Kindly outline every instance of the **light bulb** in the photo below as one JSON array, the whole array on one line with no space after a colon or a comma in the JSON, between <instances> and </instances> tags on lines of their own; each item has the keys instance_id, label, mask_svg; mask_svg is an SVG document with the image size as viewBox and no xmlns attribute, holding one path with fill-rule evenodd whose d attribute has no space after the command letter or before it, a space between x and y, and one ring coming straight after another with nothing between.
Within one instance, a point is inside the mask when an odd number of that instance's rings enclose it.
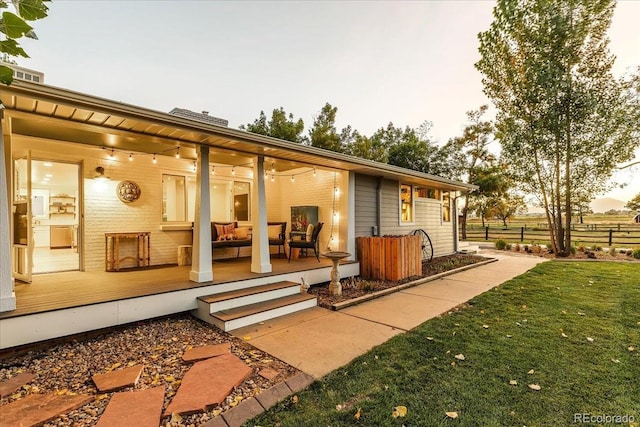
<instances>
[{"instance_id":1,"label":"light bulb","mask_svg":"<svg viewBox=\"0 0 640 427\"><path fill-rule=\"evenodd\" d=\"M175 156L176 158L180 158L180 147L177 147Z\"/></svg>"},{"instance_id":2,"label":"light bulb","mask_svg":"<svg viewBox=\"0 0 640 427\"><path fill-rule=\"evenodd\" d=\"M313 171L313 175L315 178L316 174L316 169L314 166Z\"/></svg>"},{"instance_id":3,"label":"light bulb","mask_svg":"<svg viewBox=\"0 0 640 427\"><path fill-rule=\"evenodd\" d=\"M295 181L295 177L293 174L291 177L291 182L294 182Z\"/></svg>"},{"instance_id":4,"label":"light bulb","mask_svg":"<svg viewBox=\"0 0 640 427\"><path fill-rule=\"evenodd\" d=\"M272 173L271 177L271 181L274 182L275 178L275 177Z\"/></svg>"},{"instance_id":5,"label":"light bulb","mask_svg":"<svg viewBox=\"0 0 640 427\"><path fill-rule=\"evenodd\" d=\"M215 166L212 166L211 171L212 175L215 175Z\"/></svg>"},{"instance_id":6,"label":"light bulb","mask_svg":"<svg viewBox=\"0 0 640 427\"><path fill-rule=\"evenodd\" d=\"M153 155L152 162L153 164L157 164L157 160L155 152Z\"/></svg>"},{"instance_id":7,"label":"light bulb","mask_svg":"<svg viewBox=\"0 0 640 427\"><path fill-rule=\"evenodd\" d=\"M235 167L236 166L232 167L231 174L234 175L235 175Z\"/></svg>"},{"instance_id":8,"label":"light bulb","mask_svg":"<svg viewBox=\"0 0 640 427\"><path fill-rule=\"evenodd\" d=\"M115 150L113 149L111 149L111 153L109 154L109 158L112 159L116 158L115 157Z\"/></svg>"},{"instance_id":9,"label":"light bulb","mask_svg":"<svg viewBox=\"0 0 640 427\"><path fill-rule=\"evenodd\" d=\"M128 159L130 160L128 161L133 161L133 155L131 152Z\"/></svg>"}]
</instances>

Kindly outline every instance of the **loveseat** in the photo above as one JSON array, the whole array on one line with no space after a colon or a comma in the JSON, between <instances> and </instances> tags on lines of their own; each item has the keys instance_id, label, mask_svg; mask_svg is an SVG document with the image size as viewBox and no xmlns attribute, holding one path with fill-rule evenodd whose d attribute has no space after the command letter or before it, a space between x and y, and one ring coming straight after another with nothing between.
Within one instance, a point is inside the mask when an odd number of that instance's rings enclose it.
<instances>
[{"instance_id":1,"label":"loveseat","mask_svg":"<svg viewBox=\"0 0 640 427\"><path fill-rule=\"evenodd\" d=\"M239 257L240 247L250 247L252 243L252 236L251 227L239 227L237 221L232 222L211 222L212 248L212 257L213 251L217 248L237 248L237 257ZM278 246L278 254L280 257L280 247L282 247L282 253L284 253L284 246L286 237L286 228L287 222L267 222L269 229L268 233L269 239L269 245Z\"/></svg>"}]
</instances>

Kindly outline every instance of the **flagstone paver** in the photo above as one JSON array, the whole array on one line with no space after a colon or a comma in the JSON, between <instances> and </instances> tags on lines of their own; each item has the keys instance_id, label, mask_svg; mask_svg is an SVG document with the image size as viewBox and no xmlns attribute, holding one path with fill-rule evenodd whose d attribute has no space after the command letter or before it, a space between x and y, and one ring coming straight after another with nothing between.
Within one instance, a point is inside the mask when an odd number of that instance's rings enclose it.
<instances>
[{"instance_id":1,"label":"flagstone paver","mask_svg":"<svg viewBox=\"0 0 640 427\"><path fill-rule=\"evenodd\" d=\"M40 425L72 410L79 408L93 399L93 397L85 395L65 395L43 394L32 394L23 398L2 406L2 414L0 417L0 424L3 427L27 427L36 425Z\"/></svg>"},{"instance_id":2,"label":"flagstone paver","mask_svg":"<svg viewBox=\"0 0 640 427\"><path fill-rule=\"evenodd\" d=\"M258 374L264 378L270 381L272 381L281 373L271 368L264 368L259 371Z\"/></svg>"},{"instance_id":3,"label":"flagstone paver","mask_svg":"<svg viewBox=\"0 0 640 427\"><path fill-rule=\"evenodd\" d=\"M164 386L137 391L121 392L114 394L104 412L95 427L127 426L146 427L157 427L160 423L165 390Z\"/></svg>"},{"instance_id":4,"label":"flagstone paver","mask_svg":"<svg viewBox=\"0 0 640 427\"><path fill-rule=\"evenodd\" d=\"M256 399L266 411L277 403L287 398L292 392L290 388L283 381L273 386L268 389L263 391L255 396Z\"/></svg>"},{"instance_id":5,"label":"flagstone paver","mask_svg":"<svg viewBox=\"0 0 640 427\"><path fill-rule=\"evenodd\" d=\"M201 360L226 354L230 353L231 348L230 343L222 343L224 344L209 345L193 348L186 350L182 357L183 361L188 362Z\"/></svg>"},{"instance_id":6,"label":"flagstone paver","mask_svg":"<svg viewBox=\"0 0 640 427\"><path fill-rule=\"evenodd\" d=\"M103 392L114 391L129 386L135 386L139 379L143 369L143 365L136 365L131 367L126 368L101 374L95 374L92 378L99 391Z\"/></svg>"},{"instance_id":7,"label":"flagstone paver","mask_svg":"<svg viewBox=\"0 0 640 427\"><path fill-rule=\"evenodd\" d=\"M222 415L229 427L240 427L244 422L257 416L264 412L263 408L253 397L242 402L230 410L223 413Z\"/></svg>"},{"instance_id":8,"label":"flagstone paver","mask_svg":"<svg viewBox=\"0 0 640 427\"><path fill-rule=\"evenodd\" d=\"M1 383L0 384L0 398L10 395L21 387L27 384L35 378L34 374L29 372L25 372L17 375Z\"/></svg>"},{"instance_id":9,"label":"flagstone paver","mask_svg":"<svg viewBox=\"0 0 640 427\"><path fill-rule=\"evenodd\" d=\"M231 392L233 388L241 384L253 371L243 361L233 354L226 354L195 363L184 376L178 391L165 411L163 416L168 416L174 413L191 413L205 410L210 406L221 403Z\"/></svg>"}]
</instances>

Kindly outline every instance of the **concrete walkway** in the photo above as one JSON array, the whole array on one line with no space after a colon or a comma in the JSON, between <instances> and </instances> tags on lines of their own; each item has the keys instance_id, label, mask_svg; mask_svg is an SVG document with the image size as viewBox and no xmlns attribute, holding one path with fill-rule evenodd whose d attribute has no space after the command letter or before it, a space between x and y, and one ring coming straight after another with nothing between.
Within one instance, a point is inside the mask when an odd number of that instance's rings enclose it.
<instances>
[{"instance_id":1,"label":"concrete walkway","mask_svg":"<svg viewBox=\"0 0 640 427\"><path fill-rule=\"evenodd\" d=\"M397 334L405 332L440 314L512 278L524 273L546 259L539 257L487 250L483 250L481 255L498 259L498 261L474 268L338 311L332 311L318 307L268 321L260 325L253 325L230 332L235 336L246 340L254 346L274 356L316 378L320 378Z\"/></svg>"}]
</instances>

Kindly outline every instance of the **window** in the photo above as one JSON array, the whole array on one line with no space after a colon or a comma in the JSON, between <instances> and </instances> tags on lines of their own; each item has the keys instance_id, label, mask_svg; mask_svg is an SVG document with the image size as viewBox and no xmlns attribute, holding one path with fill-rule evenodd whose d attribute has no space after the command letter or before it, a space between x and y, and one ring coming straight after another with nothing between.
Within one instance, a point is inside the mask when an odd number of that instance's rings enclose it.
<instances>
[{"instance_id":1,"label":"window","mask_svg":"<svg viewBox=\"0 0 640 427\"><path fill-rule=\"evenodd\" d=\"M185 182L186 182L185 176L173 175L163 175L162 184L163 182L162 205L162 222L182 222L186 221L186 211L187 203Z\"/></svg>"},{"instance_id":2,"label":"window","mask_svg":"<svg viewBox=\"0 0 640 427\"><path fill-rule=\"evenodd\" d=\"M401 184L400 189L400 204L401 208L400 217L400 223L410 223L414 221L413 193L411 185Z\"/></svg>"},{"instance_id":3,"label":"window","mask_svg":"<svg viewBox=\"0 0 640 427\"><path fill-rule=\"evenodd\" d=\"M442 200L443 204L442 205L442 218L443 222L450 222L451 220L451 203L450 192L446 191L443 191L442 194L443 195Z\"/></svg>"},{"instance_id":4,"label":"window","mask_svg":"<svg viewBox=\"0 0 640 427\"><path fill-rule=\"evenodd\" d=\"M421 186L414 186L414 197L419 198L428 198L433 199L440 200L441 196L441 191L437 189L429 187Z\"/></svg>"},{"instance_id":5,"label":"window","mask_svg":"<svg viewBox=\"0 0 640 427\"><path fill-rule=\"evenodd\" d=\"M217 179L210 181L210 212L212 221L250 221L250 182ZM163 179L162 222L177 222L194 221L195 215L196 184L195 177L188 176L164 174Z\"/></svg>"}]
</instances>

